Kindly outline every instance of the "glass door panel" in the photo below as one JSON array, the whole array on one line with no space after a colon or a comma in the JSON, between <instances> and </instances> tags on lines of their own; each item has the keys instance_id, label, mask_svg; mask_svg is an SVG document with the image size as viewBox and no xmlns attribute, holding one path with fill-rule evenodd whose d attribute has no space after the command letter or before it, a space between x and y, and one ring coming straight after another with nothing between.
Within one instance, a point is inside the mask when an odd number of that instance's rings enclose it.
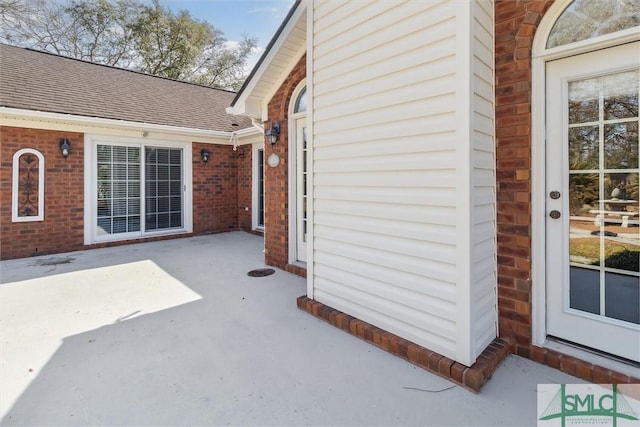
<instances>
[{"instance_id":1,"label":"glass door panel","mask_svg":"<svg viewBox=\"0 0 640 427\"><path fill-rule=\"evenodd\" d=\"M640 276L639 272L640 238L638 223L639 202L638 191L638 69L568 82L568 154L570 230L569 257L570 263L569 308L589 314L640 325Z\"/></svg>"}]
</instances>

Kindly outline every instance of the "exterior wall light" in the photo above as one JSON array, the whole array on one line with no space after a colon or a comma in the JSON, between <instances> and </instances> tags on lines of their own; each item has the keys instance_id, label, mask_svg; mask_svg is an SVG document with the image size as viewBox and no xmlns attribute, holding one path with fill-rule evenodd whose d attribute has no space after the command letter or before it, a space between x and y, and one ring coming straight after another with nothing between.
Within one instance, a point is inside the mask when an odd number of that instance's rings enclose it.
<instances>
[{"instance_id":1,"label":"exterior wall light","mask_svg":"<svg viewBox=\"0 0 640 427\"><path fill-rule=\"evenodd\" d=\"M63 138L60 142L59 146L60 148L61 154L62 154L65 159L69 156L71 147L70 144L69 140L67 138Z\"/></svg>"},{"instance_id":2,"label":"exterior wall light","mask_svg":"<svg viewBox=\"0 0 640 427\"><path fill-rule=\"evenodd\" d=\"M210 152L203 148L200 152L202 160L205 164L207 163L210 157Z\"/></svg>"},{"instance_id":3,"label":"exterior wall light","mask_svg":"<svg viewBox=\"0 0 640 427\"><path fill-rule=\"evenodd\" d=\"M265 134L267 142L273 145L276 143L280 134L280 123L278 122L272 122L271 128L266 131Z\"/></svg>"}]
</instances>

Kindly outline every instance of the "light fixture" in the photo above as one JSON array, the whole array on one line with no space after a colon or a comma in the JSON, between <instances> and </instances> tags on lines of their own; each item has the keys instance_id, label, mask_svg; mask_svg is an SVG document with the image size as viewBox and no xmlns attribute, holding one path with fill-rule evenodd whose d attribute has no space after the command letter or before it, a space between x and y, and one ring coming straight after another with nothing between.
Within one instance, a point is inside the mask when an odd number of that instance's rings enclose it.
<instances>
[{"instance_id":1,"label":"light fixture","mask_svg":"<svg viewBox=\"0 0 640 427\"><path fill-rule=\"evenodd\" d=\"M69 155L70 153L70 148L71 148L69 140L67 138L63 138L60 142L59 146L61 151L61 153L66 159Z\"/></svg>"},{"instance_id":2,"label":"light fixture","mask_svg":"<svg viewBox=\"0 0 640 427\"><path fill-rule=\"evenodd\" d=\"M272 146L273 145L277 142L280 132L280 123L278 122L272 122L271 128L266 131L265 134L268 144L269 142Z\"/></svg>"},{"instance_id":3,"label":"light fixture","mask_svg":"<svg viewBox=\"0 0 640 427\"><path fill-rule=\"evenodd\" d=\"M210 157L210 152L203 148L200 153L201 155L202 161L205 163L207 163Z\"/></svg>"}]
</instances>

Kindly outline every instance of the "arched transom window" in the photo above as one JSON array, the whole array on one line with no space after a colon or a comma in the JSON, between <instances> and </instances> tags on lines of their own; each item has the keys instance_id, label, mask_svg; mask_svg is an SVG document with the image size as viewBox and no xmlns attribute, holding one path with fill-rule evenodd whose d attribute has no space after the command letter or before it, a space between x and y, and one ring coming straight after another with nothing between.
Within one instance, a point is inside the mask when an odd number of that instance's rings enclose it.
<instances>
[{"instance_id":1,"label":"arched transom window","mask_svg":"<svg viewBox=\"0 0 640 427\"><path fill-rule=\"evenodd\" d=\"M640 25L640 1L636 0L575 0L565 9L555 23L548 37L546 48L552 48L631 28Z\"/></svg>"},{"instance_id":2,"label":"arched transom window","mask_svg":"<svg viewBox=\"0 0 640 427\"><path fill-rule=\"evenodd\" d=\"M304 87L299 94L296 100L294 107L294 113L302 113L307 111L307 100L306 93L307 95L306 87Z\"/></svg>"}]
</instances>

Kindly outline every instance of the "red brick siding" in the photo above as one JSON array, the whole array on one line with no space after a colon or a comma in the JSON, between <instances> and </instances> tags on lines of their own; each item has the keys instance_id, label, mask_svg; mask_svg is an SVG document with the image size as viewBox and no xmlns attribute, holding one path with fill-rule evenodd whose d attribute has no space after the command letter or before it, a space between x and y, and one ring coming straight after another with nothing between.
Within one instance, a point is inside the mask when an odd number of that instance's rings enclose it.
<instances>
[{"instance_id":1,"label":"red brick siding","mask_svg":"<svg viewBox=\"0 0 640 427\"><path fill-rule=\"evenodd\" d=\"M180 237L187 235L135 239L84 246L84 135L79 133L8 127L0 127L0 259L10 259L77 250ZM237 153L229 146L192 143L193 193L193 234L213 233L239 229L238 198L244 191L239 189L239 180L243 181L241 187L248 190L250 208L251 190L250 146L239 147ZM23 148L32 148L41 152L45 159L45 221L12 223L11 219L12 199L12 163L14 153ZM64 137L69 139L71 146L71 155L65 160L60 153L59 142ZM248 174L239 178L237 160L249 161ZM205 147L212 155L207 165L202 162L200 152ZM251 225L251 213L243 210L243 221ZM238 159L238 153L245 153L245 159Z\"/></svg>"},{"instance_id":2,"label":"red brick siding","mask_svg":"<svg viewBox=\"0 0 640 427\"><path fill-rule=\"evenodd\" d=\"M415 365L454 382L476 393L491 377L499 365L508 353L507 343L498 337L486 348L471 367L467 367L437 353L375 326L301 295L297 300L298 308L348 333L364 340L388 352L404 359Z\"/></svg>"},{"instance_id":3,"label":"red brick siding","mask_svg":"<svg viewBox=\"0 0 640 427\"><path fill-rule=\"evenodd\" d=\"M498 298L500 335L510 340L513 352L529 357L532 334L531 313L531 151L531 48L537 26L552 1L509 1L496 1L495 8L496 122L497 191L498 261Z\"/></svg>"},{"instance_id":4,"label":"red brick siding","mask_svg":"<svg viewBox=\"0 0 640 427\"><path fill-rule=\"evenodd\" d=\"M0 259L18 258L81 249L83 245L83 224L84 204L83 181L84 167L83 134L79 133L16 128L12 127L0 127ZM44 221L24 222L13 223L11 219L12 199L12 186L13 154L22 148L31 148L39 151L43 154L45 162L45 178ZM59 143L62 138L68 138L71 145L71 154L65 159L60 152Z\"/></svg>"},{"instance_id":5,"label":"red brick siding","mask_svg":"<svg viewBox=\"0 0 640 427\"><path fill-rule=\"evenodd\" d=\"M265 127L269 127L273 121L280 122L281 130L278 142L272 146L266 143L265 150L265 159L274 152L280 156L280 164L274 168L267 166L265 170L265 263L275 266L300 275L305 275L305 270L288 264L288 165L288 110L293 92L298 85L306 76L306 56L304 54L268 104L268 112L269 120L265 123Z\"/></svg>"},{"instance_id":6,"label":"red brick siding","mask_svg":"<svg viewBox=\"0 0 640 427\"><path fill-rule=\"evenodd\" d=\"M252 155L253 151L251 145L244 145L238 147L236 154L237 158L238 175L237 178L238 186L237 201L238 228L246 231L250 231L252 227L252 166L253 162Z\"/></svg>"},{"instance_id":7,"label":"red brick siding","mask_svg":"<svg viewBox=\"0 0 640 427\"><path fill-rule=\"evenodd\" d=\"M232 146L192 143L193 171L193 234L202 234L236 230L238 226L237 200L238 188L237 163L237 152L233 151ZM210 159L206 164L202 161L200 152L203 148L207 149L211 155Z\"/></svg>"}]
</instances>

